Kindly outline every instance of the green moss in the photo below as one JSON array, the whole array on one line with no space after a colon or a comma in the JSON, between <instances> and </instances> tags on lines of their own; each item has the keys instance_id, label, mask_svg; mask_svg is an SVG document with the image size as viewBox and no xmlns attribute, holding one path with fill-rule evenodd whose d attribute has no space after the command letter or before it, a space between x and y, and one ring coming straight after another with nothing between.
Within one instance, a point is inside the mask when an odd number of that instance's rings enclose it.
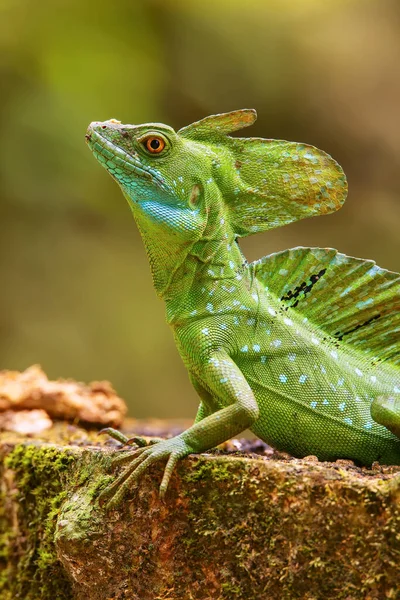
<instances>
[{"instance_id":1,"label":"green moss","mask_svg":"<svg viewBox=\"0 0 400 600\"><path fill-rule=\"evenodd\" d=\"M54 541L54 533L58 511L67 494L66 489L67 478L71 476L71 465L76 460L72 450L62 448L20 444L15 447L5 459L4 463L8 478L12 476L17 496L18 506L17 514L12 516L18 520L18 537L14 526L14 533L5 533L5 539L1 548L1 556L4 568L4 576L0 584L1 598L22 598L26 600L49 599L68 600L72 597L70 583L56 555ZM11 530L11 526L3 528L6 532ZM10 514L6 519L3 515L4 526Z\"/></svg>"},{"instance_id":2,"label":"green moss","mask_svg":"<svg viewBox=\"0 0 400 600\"><path fill-rule=\"evenodd\" d=\"M96 536L97 531L101 531L104 514L99 510L95 500L102 489L109 484L113 477L103 473L107 466L107 458L100 453L95 456L92 451L83 454L82 458L79 464L79 473L77 479L77 489L63 505L60 515L59 527L54 536L55 542L60 542L66 538L82 545L82 552L84 556L84 545L91 542Z\"/></svg>"},{"instance_id":3,"label":"green moss","mask_svg":"<svg viewBox=\"0 0 400 600\"><path fill-rule=\"evenodd\" d=\"M10 548L13 542L13 537L12 530L9 526L9 516L6 511L7 501L6 491L4 485L0 490L0 569L0 591L2 600L12 600L11 590L7 590L7 587L9 576L8 568L9 560ZM4 468L0 465L0 481L3 481Z\"/></svg>"},{"instance_id":4,"label":"green moss","mask_svg":"<svg viewBox=\"0 0 400 600\"><path fill-rule=\"evenodd\" d=\"M62 506L64 516L73 508L75 516L74 531L69 531L70 536L84 540L92 534L98 519L93 513L93 500L101 489L109 482L110 476L104 473L109 461L103 453L80 449L75 447L32 443L16 445L3 459L3 482L7 479L12 492L17 496L10 502L10 490L2 490L0 521L3 533L0 537L0 596L2 600L18 598L25 600L69 600L73 597L71 583L56 553L57 524ZM14 515L8 514L7 503L18 512Z\"/></svg>"},{"instance_id":5,"label":"green moss","mask_svg":"<svg viewBox=\"0 0 400 600\"><path fill-rule=\"evenodd\" d=\"M201 481L207 482L211 479L217 481L222 481L231 480L232 476L232 473L225 456L219 462L218 460L208 461L200 458L195 468L189 471L184 471L182 474L183 481L189 483Z\"/></svg>"}]
</instances>

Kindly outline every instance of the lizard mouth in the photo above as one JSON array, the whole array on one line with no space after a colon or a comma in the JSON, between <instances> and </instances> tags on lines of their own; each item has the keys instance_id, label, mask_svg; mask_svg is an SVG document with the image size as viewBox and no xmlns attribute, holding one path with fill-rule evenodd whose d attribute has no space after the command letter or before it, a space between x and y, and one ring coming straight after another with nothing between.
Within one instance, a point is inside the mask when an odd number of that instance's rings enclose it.
<instances>
[{"instance_id":1,"label":"lizard mouth","mask_svg":"<svg viewBox=\"0 0 400 600\"><path fill-rule=\"evenodd\" d=\"M85 138L89 147L97 159L119 184L129 183L129 177L139 177L146 180L150 183L155 184L165 191L169 189L161 175L150 167L142 165L138 153L132 154L127 152L113 142L109 140L104 133L100 133L99 128L104 128L105 123L94 122L89 125Z\"/></svg>"}]
</instances>

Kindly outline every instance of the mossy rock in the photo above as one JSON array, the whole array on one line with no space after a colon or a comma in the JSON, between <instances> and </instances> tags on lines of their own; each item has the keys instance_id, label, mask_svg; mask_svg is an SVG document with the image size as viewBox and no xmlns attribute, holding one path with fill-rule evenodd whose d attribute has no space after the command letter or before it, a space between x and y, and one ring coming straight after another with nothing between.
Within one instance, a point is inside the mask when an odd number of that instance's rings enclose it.
<instances>
[{"instance_id":1,"label":"mossy rock","mask_svg":"<svg viewBox=\"0 0 400 600\"><path fill-rule=\"evenodd\" d=\"M400 475L398 467L362 470L345 462L329 463L252 455L212 454L188 457L180 463L173 477L165 501L160 501L158 491L163 465L157 465L146 474L118 508L107 511L97 503L97 496L112 476L108 471L112 449L83 430L59 426L47 439L23 440L4 434L1 446L2 465L1 478L0 599L5 600L118 600L295 599L375 599L400 598Z\"/></svg>"}]
</instances>

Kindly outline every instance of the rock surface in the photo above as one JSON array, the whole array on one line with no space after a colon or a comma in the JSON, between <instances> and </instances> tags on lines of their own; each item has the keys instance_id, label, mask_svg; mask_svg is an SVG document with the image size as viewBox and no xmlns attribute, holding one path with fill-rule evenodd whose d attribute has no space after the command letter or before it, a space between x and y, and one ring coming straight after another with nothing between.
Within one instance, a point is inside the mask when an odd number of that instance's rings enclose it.
<instances>
[{"instance_id":1,"label":"rock surface","mask_svg":"<svg viewBox=\"0 0 400 600\"><path fill-rule=\"evenodd\" d=\"M248 449L260 452L245 455L232 452L242 446L238 443L226 445L225 450L185 459L178 466L164 502L158 499L158 487L162 473L162 465L157 465L148 472L117 509L106 511L97 503L97 496L114 475L108 472L111 454L119 446L112 440L100 440L95 434L70 425L60 424L32 439L9 433L1 434L1 481L0 596L2 600L178 600L344 599L376 599L399 598L400 498L400 467L377 467L370 470L357 468L348 461L322 463L313 457L301 460L286 458L256 443L245 442ZM128 428L141 435L141 425L136 422Z\"/></svg>"}]
</instances>

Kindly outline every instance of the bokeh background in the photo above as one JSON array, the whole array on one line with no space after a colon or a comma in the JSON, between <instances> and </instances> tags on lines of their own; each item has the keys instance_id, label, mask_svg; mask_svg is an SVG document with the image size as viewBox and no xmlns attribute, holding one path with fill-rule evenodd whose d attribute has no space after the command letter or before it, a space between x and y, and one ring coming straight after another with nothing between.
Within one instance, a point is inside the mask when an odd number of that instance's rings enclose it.
<instances>
[{"instance_id":1,"label":"bokeh background","mask_svg":"<svg viewBox=\"0 0 400 600\"><path fill-rule=\"evenodd\" d=\"M39 362L51 377L72 377L80 380L109 379L128 402L132 416L187 417L195 415L197 401L164 320L164 307L154 293L145 252L130 212L117 186L93 158L83 142L88 122L113 118L132 123L159 121L179 128L206 115L244 107L255 107L260 115L256 125L245 134L309 142L329 152L344 166L351 190L346 206L336 215L317 218L243 240L242 247L249 260L295 245L333 246L348 254L375 259L380 266L400 271L400 2L396 0L117 0L0 0L0 368L21 369Z\"/></svg>"}]
</instances>

